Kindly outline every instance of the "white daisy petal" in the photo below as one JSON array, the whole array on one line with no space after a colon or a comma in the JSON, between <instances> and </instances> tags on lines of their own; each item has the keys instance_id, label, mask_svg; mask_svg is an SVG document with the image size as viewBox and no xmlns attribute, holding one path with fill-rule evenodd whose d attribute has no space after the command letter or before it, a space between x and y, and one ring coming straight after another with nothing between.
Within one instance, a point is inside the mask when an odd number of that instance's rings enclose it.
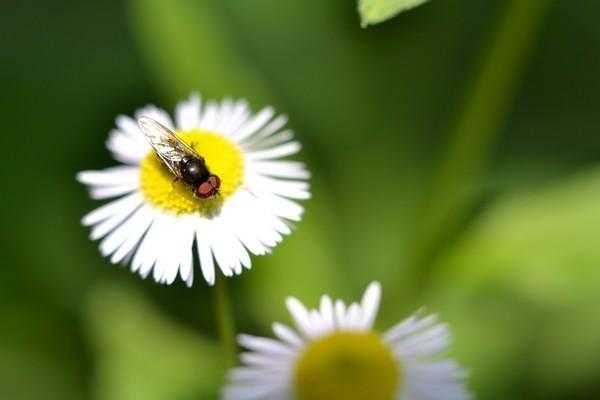
<instances>
[{"instance_id":1,"label":"white daisy petal","mask_svg":"<svg viewBox=\"0 0 600 400\"><path fill-rule=\"evenodd\" d=\"M157 224L156 220L160 218L156 213L153 214L152 220L145 234L140 242L137 250L133 256L131 262L131 272L137 272L142 266L145 258L152 247L151 247L155 239L157 228L156 226Z\"/></svg>"},{"instance_id":2,"label":"white daisy petal","mask_svg":"<svg viewBox=\"0 0 600 400\"><path fill-rule=\"evenodd\" d=\"M290 357L295 355L295 351L291 348L278 341L271 339L242 334L238 336L238 342L241 346L253 351L277 356Z\"/></svg>"},{"instance_id":3,"label":"white daisy petal","mask_svg":"<svg viewBox=\"0 0 600 400\"><path fill-rule=\"evenodd\" d=\"M244 247L248 249L252 254L261 255L268 253L269 248L262 243L253 225L256 216L251 213L247 208L243 200L239 198L240 194L239 193L232 196L237 198L236 200L232 199L231 202L236 202L231 206L231 210L223 213L223 218L233 228L233 232Z\"/></svg>"},{"instance_id":4,"label":"white daisy petal","mask_svg":"<svg viewBox=\"0 0 600 400\"><path fill-rule=\"evenodd\" d=\"M405 378L407 383L403 392L403 395L408 398L425 399L454 399L458 400L469 399L472 397L462 382L467 376L466 372L455 362L451 360L441 360L443 361L413 362L406 364Z\"/></svg>"},{"instance_id":5,"label":"white daisy petal","mask_svg":"<svg viewBox=\"0 0 600 400\"><path fill-rule=\"evenodd\" d=\"M430 355L441 352L448 347L450 338L447 326L442 324L438 324L425 331L415 334L396 345L396 352L400 355L406 357L418 357Z\"/></svg>"},{"instance_id":6,"label":"white daisy petal","mask_svg":"<svg viewBox=\"0 0 600 400\"><path fill-rule=\"evenodd\" d=\"M230 121L232 113L234 109L234 105L233 101L229 98L224 98L221 102L219 109L215 130L219 132L225 132Z\"/></svg>"},{"instance_id":7,"label":"white daisy petal","mask_svg":"<svg viewBox=\"0 0 600 400\"><path fill-rule=\"evenodd\" d=\"M320 303L320 311L326 331L330 331L334 329L335 325L335 321L333 303L330 297L326 295L322 295Z\"/></svg>"},{"instance_id":8,"label":"white daisy petal","mask_svg":"<svg viewBox=\"0 0 600 400\"><path fill-rule=\"evenodd\" d=\"M419 318L416 314L396 325L389 330L384 335L387 341L392 342L402 340L407 337L431 326L437 323L437 315L430 315L424 318Z\"/></svg>"},{"instance_id":9,"label":"white daisy petal","mask_svg":"<svg viewBox=\"0 0 600 400\"><path fill-rule=\"evenodd\" d=\"M174 219L170 222L173 227L169 245L170 252L165 253L157 260L157 264L160 263L163 267L162 282L169 284L173 283L180 271L179 268L183 258L192 252L191 243L187 243L186 238L183 236L189 233L185 228L185 218Z\"/></svg>"},{"instance_id":10,"label":"white daisy petal","mask_svg":"<svg viewBox=\"0 0 600 400\"><path fill-rule=\"evenodd\" d=\"M292 140L294 136L293 132L290 130L285 130L266 138L257 139L253 137L240 145L249 152L253 152L261 150L265 150L280 144L288 142Z\"/></svg>"},{"instance_id":11,"label":"white daisy petal","mask_svg":"<svg viewBox=\"0 0 600 400\"><path fill-rule=\"evenodd\" d=\"M134 193L132 194L106 204L94 210L86 215L82 220L82 224L86 226L94 225L101 221L105 220L113 215L118 214L121 209L132 207L134 208L143 201L139 193Z\"/></svg>"},{"instance_id":12,"label":"white daisy petal","mask_svg":"<svg viewBox=\"0 0 600 400\"><path fill-rule=\"evenodd\" d=\"M116 160L125 163L125 164L138 165L150 150L150 146L143 138L135 139L118 130L113 130L109 133L109 137L106 142L106 146Z\"/></svg>"},{"instance_id":13,"label":"white daisy petal","mask_svg":"<svg viewBox=\"0 0 600 400\"><path fill-rule=\"evenodd\" d=\"M77 180L82 183L89 185L97 185L101 186L103 185L114 186L135 183L139 182L139 168L131 166L119 166L97 171L82 171L77 174Z\"/></svg>"},{"instance_id":14,"label":"white daisy petal","mask_svg":"<svg viewBox=\"0 0 600 400\"><path fill-rule=\"evenodd\" d=\"M176 115L176 124L179 129L184 130L190 130L199 127L200 123L201 102L200 97L197 93L193 93L187 100L182 101L177 105L175 113Z\"/></svg>"},{"instance_id":15,"label":"white daisy petal","mask_svg":"<svg viewBox=\"0 0 600 400\"><path fill-rule=\"evenodd\" d=\"M274 377L280 378L285 372L279 369L275 369L261 368L262 369L243 367L239 367L231 370L228 375L229 379L236 381L249 381L254 382L261 381L267 383L271 383Z\"/></svg>"},{"instance_id":16,"label":"white daisy petal","mask_svg":"<svg viewBox=\"0 0 600 400\"><path fill-rule=\"evenodd\" d=\"M253 400L261 399L268 400L286 400L288 399L285 395L282 389L268 384L261 385L254 385L250 386L246 385L240 388L234 387L230 387L225 390L223 394L224 399Z\"/></svg>"},{"instance_id":17,"label":"white daisy petal","mask_svg":"<svg viewBox=\"0 0 600 400\"><path fill-rule=\"evenodd\" d=\"M264 127L267 122L274 116L274 110L270 107L266 107L268 108L263 109L250 120L236 131L236 132L232 137L238 142L242 142L251 135L255 133L259 130Z\"/></svg>"},{"instance_id":18,"label":"white daisy petal","mask_svg":"<svg viewBox=\"0 0 600 400\"><path fill-rule=\"evenodd\" d=\"M317 337L321 336L327 333L327 327L326 323L322 319L320 313L316 310L310 310L309 313L309 318L312 331L311 336L313 339Z\"/></svg>"},{"instance_id":19,"label":"white daisy petal","mask_svg":"<svg viewBox=\"0 0 600 400\"><path fill-rule=\"evenodd\" d=\"M138 183L137 182L129 184L114 186L109 186L91 187L89 191L91 198L96 199L103 199L121 196L128 194L138 189Z\"/></svg>"},{"instance_id":20,"label":"white daisy petal","mask_svg":"<svg viewBox=\"0 0 600 400\"><path fill-rule=\"evenodd\" d=\"M369 286L365 292L362 299L361 303L363 315L363 319L361 324L364 329L371 329L375 319L378 311L381 295L381 285L377 282L372 282Z\"/></svg>"},{"instance_id":21,"label":"white daisy petal","mask_svg":"<svg viewBox=\"0 0 600 400\"><path fill-rule=\"evenodd\" d=\"M145 142L143 134L140 130L136 120L128 116L124 115L119 115L115 120L116 125L119 133L121 133L129 139L134 141Z\"/></svg>"},{"instance_id":22,"label":"white daisy petal","mask_svg":"<svg viewBox=\"0 0 600 400\"><path fill-rule=\"evenodd\" d=\"M305 168L304 164L299 162L276 160L278 161L255 161L251 164L258 172L267 176L292 179L307 179L310 177L310 173Z\"/></svg>"},{"instance_id":23,"label":"white daisy petal","mask_svg":"<svg viewBox=\"0 0 600 400\"><path fill-rule=\"evenodd\" d=\"M194 276L193 264L192 267L188 276L185 282L188 287L192 287Z\"/></svg>"},{"instance_id":24,"label":"white daisy petal","mask_svg":"<svg viewBox=\"0 0 600 400\"><path fill-rule=\"evenodd\" d=\"M277 222L274 215L266 210L264 206L257 197L252 195L244 190L239 190L223 208L222 217L224 220L239 221L236 225L236 234L245 246L252 250L253 240L258 240L259 246L263 248L265 252L276 245L282 238L275 226Z\"/></svg>"},{"instance_id":25,"label":"white daisy petal","mask_svg":"<svg viewBox=\"0 0 600 400\"><path fill-rule=\"evenodd\" d=\"M262 191L263 192L255 192L255 195L268 206L273 213L278 216L293 221L299 221L304 211L303 207L297 203L280 196Z\"/></svg>"},{"instance_id":26,"label":"white daisy petal","mask_svg":"<svg viewBox=\"0 0 600 400\"><path fill-rule=\"evenodd\" d=\"M189 217L184 219L182 226L180 227L181 231L180 239L181 241L181 250L180 258L181 256L180 275L182 280L190 287L193 280L193 253L192 251L195 234L194 225L194 219Z\"/></svg>"},{"instance_id":27,"label":"white daisy petal","mask_svg":"<svg viewBox=\"0 0 600 400\"><path fill-rule=\"evenodd\" d=\"M296 298L291 297L286 300L287 310L293 318L297 329L307 337L312 337L313 333L313 328L311 324L310 316L308 312L302 303Z\"/></svg>"},{"instance_id":28,"label":"white daisy petal","mask_svg":"<svg viewBox=\"0 0 600 400\"><path fill-rule=\"evenodd\" d=\"M456 362L452 360L440 360L442 361L418 362L410 365L410 369L414 374L418 374L423 377L434 377L441 383L447 382L448 383L454 382L454 379L459 378L464 378L468 375L464 369Z\"/></svg>"},{"instance_id":29,"label":"white daisy petal","mask_svg":"<svg viewBox=\"0 0 600 400\"><path fill-rule=\"evenodd\" d=\"M209 285L213 285L215 281L215 270L214 265L213 254L210 246L210 242L208 238L209 232L205 232L204 227L196 226L196 240L201 269L205 279Z\"/></svg>"},{"instance_id":30,"label":"white daisy petal","mask_svg":"<svg viewBox=\"0 0 600 400\"><path fill-rule=\"evenodd\" d=\"M200 122L200 126L202 129L211 130L215 129L218 119L219 108L217 104L213 101L209 101L206 106L201 118Z\"/></svg>"},{"instance_id":31,"label":"white daisy petal","mask_svg":"<svg viewBox=\"0 0 600 400\"><path fill-rule=\"evenodd\" d=\"M111 216L93 227L90 233L90 239L95 240L100 239L113 230L118 226L136 210L142 203L141 201L132 201L127 203Z\"/></svg>"},{"instance_id":32,"label":"white daisy petal","mask_svg":"<svg viewBox=\"0 0 600 400\"><path fill-rule=\"evenodd\" d=\"M288 362L288 358L280 357L273 357L269 355L262 354L253 352L245 352L240 355L240 358L244 364L251 366L259 367L264 368L281 368L286 366Z\"/></svg>"},{"instance_id":33,"label":"white daisy petal","mask_svg":"<svg viewBox=\"0 0 600 400\"><path fill-rule=\"evenodd\" d=\"M270 122L255 135L256 140L261 140L266 138L274 134L280 130L288 121L287 115L279 115Z\"/></svg>"},{"instance_id":34,"label":"white daisy petal","mask_svg":"<svg viewBox=\"0 0 600 400\"><path fill-rule=\"evenodd\" d=\"M246 121L249 115L249 109L247 103L244 101L237 101L234 105L230 115L227 121L224 121L221 125L222 132L227 135L230 136Z\"/></svg>"},{"instance_id":35,"label":"white daisy petal","mask_svg":"<svg viewBox=\"0 0 600 400\"><path fill-rule=\"evenodd\" d=\"M174 125L172 120L170 116L169 116L167 112L153 105L148 105L143 108L138 110L137 110L135 114L136 120L140 120L140 117L145 117L150 118L154 120L171 129L174 129Z\"/></svg>"},{"instance_id":36,"label":"white daisy petal","mask_svg":"<svg viewBox=\"0 0 600 400\"><path fill-rule=\"evenodd\" d=\"M335 309L334 307L335 314L336 324L338 328L343 329L347 328L346 307L345 303L341 300L337 300L335 303Z\"/></svg>"},{"instance_id":37,"label":"white daisy petal","mask_svg":"<svg viewBox=\"0 0 600 400\"><path fill-rule=\"evenodd\" d=\"M307 182L276 179L256 175L248 178L250 184L258 188L266 191L267 190L275 194L294 199L306 199L310 198L309 186Z\"/></svg>"},{"instance_id":38,"label":"white daisy petal","mask_svg":"<svg viewBox=\"0 0 600 400\"><path fill-rule=\"evenodd\" d=\"M156 282L165 283L170 279L169 276L176 276L178 267L178 236L170 231L173 230L176 232L177 225L176 216L166 215L164 216L166 226L173 229L165 230L162 236L162 244L157 256L153 271L153 277Z\"/></svg>"},{"instance_id":39,"label":"white daisy petal","mask_svg":"<svg viewBox=\"0 0 600 400\"><path fill-rule=\"evenodd\" d=\"M234 272L236 260L230 252L231 240L224 231L222 222L218 220L213 220L211 223L211 248L218 265L225 276L232 276Z\"/></svg>"},{"instance_id":40,"label":"white daisy petal","mask_svg":"<svg viewBox=\"0 0 600 400\"><path fill-rule=\"evenodd\" d=\"M153 220L141 242L131 262L131 270L134 272L138 272L144 278L149 274L155 262L159 248L159 244L162 239L162 230L164 225L162 223L162 216L155 213Z\"/></svg>"},{"instance_id":41,"label":"white daisy petal","mask_svg":"<svg viewBox=\"0 0 600 400\"><path fill-rule=\"evenodd\" d=\"M288 156L298 153L300 151L301 147L300 143L295 141L287 143L269 149L252 152L248 154L248 158L252 160L266 160L282 158Z\"/></svg>"},{"instance_id":42,"label":"white daisy petal","mask_svg":"<svg viewBox=\"0 0 600 400\"><path fill-rule=\"evenodd\" d=\"M133 213L127 220L104 238L100 244L100 250L103 255L107 256L113 253L124 243L130 238L141 237L147 226L148 219L150 219L150 211L148 207L142 206Z\"/></svg>"},{"instance_id":43,"label":"white daisy petal","mask_svg":"<svg viewBox=\"0 0 600 400\"><path fill-rule=\"evenodd\" d=\"M299 336L293 330L287 326L283 324L275 322L277 323L273 323L272 329L275 335L282 341L294 347L301 347L304 343L303 339Z\"/></svg>"},{"instance_id":44,"label":"white daisy petal","mask_svg":"<svg viewBox=\"0 0 600 400\"><path fill-rule=\"evenodd\" d=\"M180 231L179 236L179 268L178 272L182 280L187 283L190 279L189 276L192 272L193 264L193 252L194 228L191 224L190 218L182 217L179 227Z\"/></svg>"},{"instance_id":45,"label":"white daisy petal","mask_svg":"<svg viewBox=\"0 0 600 400\"><path fill-rule=\"evenodd\" d=\"M236 228L225 219L223 219L223 223L229 233L229 240L231 244L231 248L230 251L232 255L235 255L236 263L235 261L237 274L241 273L241 266L247 269L251 269L251 261L250 256L248 252L237 235Z\"/></svg>"},{"instance_id":46,"label":"white daisy petal","mask_svg":"<svg viewBox=\"0 0 600 400\"><path fill-rule=\"evenodd\" d=\"M134 247L138 245L142 239L143 236L151 224L153 220L152 216L154 212L148 207L144 206L137 212L137 220L133 222L136 224L135 227L123 243L113 255L111 258L111 263L117 263L121 261L133 251Z\"/></svg>"},{"instance_id":47,"label":"white daisy petal","mask_svg":"<svg viewBox=\"0 0 600 400\"><path fill-rule=\"evenodd\" d=\"M138 252L141 258L140 261L139 274L145 279L153 269L166 240L168 236L168 217L162 214L157 214L155 217L154 222L150 228Z\"/></svg>"},{"instance_id":48,"label":"white daisy petal","mask_svg":"<svg viewBox=\"0 0 600 400\"><path fill-rule=\"evenodd\" d=\"M348 309L347 314L347 328L352 330L361 329L362 321L362 311L360 307L357 303L352 303Z\"/></svg>"},{"instance_id":49,"label":"white daisy petal","mask_svg":"<svg viewBox=\"0 0 600 400\"><path fill-rule=\"evenodd\" d=\"M220 232L221 238L220 243L227 243L227 251L229 258L231 267L235 274L240 274L242 271L242 267L249 268L251 264L249 255L244 247L240 242L236 235L235 228L236 222L220 217L218 219L221 227Z\"/></svg>"}]
</instances>

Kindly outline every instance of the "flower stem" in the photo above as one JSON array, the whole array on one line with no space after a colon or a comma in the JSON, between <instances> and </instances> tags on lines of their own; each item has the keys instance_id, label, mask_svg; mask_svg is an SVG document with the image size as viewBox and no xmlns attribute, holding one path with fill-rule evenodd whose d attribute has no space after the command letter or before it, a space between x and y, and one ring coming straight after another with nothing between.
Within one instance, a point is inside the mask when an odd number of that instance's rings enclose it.
<instances>
[{"instance_id":1,"label":"flower stem","mask_svg":"<svg viewBox=\"0 0 600 400\"><path fill-rule=\"evenodd\" d=\"M214 299L215 315L218 333L225 362L225 367L228 368L234 366L236 362L236 354L235 327L233 313L227 292L227 285L225 277L217 277L214 289Z\"/></svg>"},{"instance_id":2,"label":"flower stem","mask_svg":"<svg viewBox=\"0 0 600 400\"><path fill-rule=\"evenodd\" d=\"M439 166L422 210L420 230L417 234L414 249L413 266L419 271L421 284L425 281L430 270L434 254L438 253L445 238L452 235L473 206L476 198L476 188L485 170L500 127L505 119L519 84L522 73L537 37L538 29L545 11L552 0L512 0L506 3L505 10L491 36L488 47L484 49L479 61L479 66L450 132L448 144L444 148Z\"/></svg>"}]
</instances>

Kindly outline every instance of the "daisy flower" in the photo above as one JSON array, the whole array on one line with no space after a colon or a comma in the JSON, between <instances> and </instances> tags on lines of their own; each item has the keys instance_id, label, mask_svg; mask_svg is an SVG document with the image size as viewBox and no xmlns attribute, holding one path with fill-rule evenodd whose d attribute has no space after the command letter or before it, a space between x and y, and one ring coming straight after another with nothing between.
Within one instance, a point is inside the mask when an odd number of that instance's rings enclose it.
<instances>
[{"instance_id":1,"label":"daisy flower","mask_svg":"<svg viewBox=\"0 0 600 400\"><path fill-rule=\"evenodd\" d=\"M194 275L193 266L195 252L204 278L209 284L214 284L216 267L226 276L232 276L251 266L250 254L262 255L270 252L291 230L291 223L301 219L303 208L295 200L310 198L308 172L302 163L283 159L300 151L300 144L293 140L293 133L284 127L287 121L285 116L277 116L271 106L253 114L244 100L233 101L227 98L219 103L211 101L202 106L199 95L193 94L190 98L177 104L174 121L165 111L151 105L138 110L133 118L123 115L116 117L116 128L110 132L106 146L121 165L97 171L82 171L76 177L87 186L92 198L110 201L86 215L81 222L91 228L91 240L100 240L100 252L114 263L129 263L133 271L145 277L151 274L157 282L170 284L179 276L191 287ZM209 199L201 199L194 195L189 186L177 180L159 158L138 125L140 117L150 118L174 131L178 138L202 156L211 172L220 178L219 195Z\"/></svg>"},{"instance_id":2,"label":"daisy flower","mask_svg":"<svg viewBox=\"0 0 600 400\"><path fill-rule=\"evenodd\" d=\"M241 354L243 366L231 370L222 397L227 400L339 400L389 400L394 399L417 400L461 400L471 398L463 383L466 373L456 362L439 356L449 345L449 333L446 325L438 323L436 316L414 315L381 334L371 329L378 310L381 292L380 284L374 281L368 287L360 303L354 303L347 306L340 300L334 301L328 296L322 296L319 309L309 310L295 298L287 299L287 307L295 322L296 330L279 323L273 324L273 331L277 339L240 335L238 339L240 345L250 351Z\"/></svg>"}]
</instances>

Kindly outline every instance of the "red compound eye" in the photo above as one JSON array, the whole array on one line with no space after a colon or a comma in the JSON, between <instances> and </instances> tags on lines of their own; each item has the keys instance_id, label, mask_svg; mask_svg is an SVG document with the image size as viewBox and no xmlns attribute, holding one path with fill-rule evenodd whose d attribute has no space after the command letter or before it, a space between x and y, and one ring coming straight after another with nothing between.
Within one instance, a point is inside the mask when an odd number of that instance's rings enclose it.
<instances>
[{"instance_id":1,"label":"red compound eye","mask_svg":"<svg viewBox=\"0 0 600 400\"><path fill-rule=\"evenodd\" d=\"M196 192L199 197L205 199L211 198L217 194L220 187L220 179L215 175L211 175L208 179L197 187Z\"/></svg>"}]
</instances>

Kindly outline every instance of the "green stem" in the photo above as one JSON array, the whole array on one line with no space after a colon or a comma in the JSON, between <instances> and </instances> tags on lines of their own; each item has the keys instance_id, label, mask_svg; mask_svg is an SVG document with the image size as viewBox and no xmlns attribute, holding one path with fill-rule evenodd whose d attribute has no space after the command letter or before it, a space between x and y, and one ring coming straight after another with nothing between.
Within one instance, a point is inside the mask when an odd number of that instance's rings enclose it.
<instances>
[{"instance_id":1,"label":"green stem","mask_svg":"<svg viewBox=\"0 0 600 400\"><path fill-rule=\"evenodd\" d=\"M431 260L443 239L454 232L472 207L475 199L475 189L484 172L498 132L511 104L530 51L534 44L544 12L552 0L513 0L507 3L506 9L492 35L489 46L481 57L478 70L466 96L450 135L450 139L442 156L440 165L423 209L421 230L417 234L414 250L414 267L427 271Z\"/></svg>"},{"instance_id":2,"label":"green stem","mask_svg":"<svg viewBox=\"0 0 600 400\"><path fill-rule=\"evenodd\" d=\"M227 293L227 285L225 277L217 277L214 289L214 299L215 315L218 333L224 357L226 369L236 364L236 358L237 348L235 338L235 330L234 319L231 305Z\"/></svg>"}]
</instances>

